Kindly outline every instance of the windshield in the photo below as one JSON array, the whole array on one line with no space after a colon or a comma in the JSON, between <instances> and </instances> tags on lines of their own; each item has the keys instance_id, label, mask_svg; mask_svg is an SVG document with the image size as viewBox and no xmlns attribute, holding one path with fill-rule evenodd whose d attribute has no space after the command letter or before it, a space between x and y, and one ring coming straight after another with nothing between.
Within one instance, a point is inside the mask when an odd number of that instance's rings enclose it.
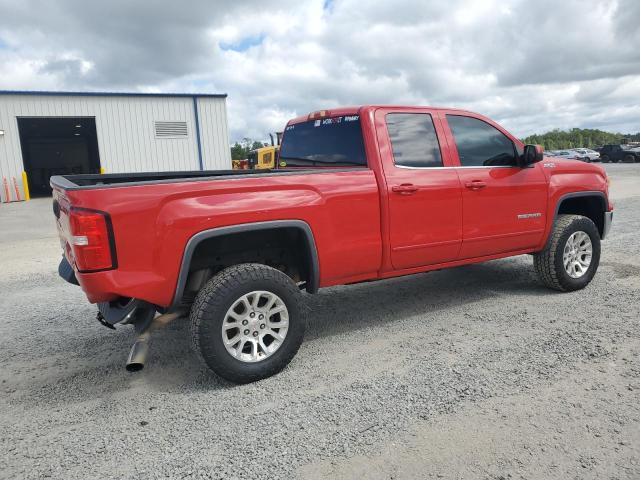
<instances>
[{"instance_id":1,"label":"windshield","mask_svg":"<svg viewBox=\"0 0 640 480\"><path fill-rule=\"evenodd\" d=\"M367 166L359 115L347 115L313 120L287 126L283 138L279 159L281 167L298 166Z\"/></svg>"}]
</instances>

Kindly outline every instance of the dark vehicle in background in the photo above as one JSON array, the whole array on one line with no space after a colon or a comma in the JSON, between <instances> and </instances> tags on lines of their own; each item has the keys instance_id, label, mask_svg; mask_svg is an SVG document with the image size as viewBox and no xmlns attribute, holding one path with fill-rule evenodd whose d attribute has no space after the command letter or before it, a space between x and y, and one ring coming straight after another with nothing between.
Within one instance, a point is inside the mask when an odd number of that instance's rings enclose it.
<instances>
[{"instance_id":1,"label":"dark vehicle in background","mask_svg":"<svg viewBox=\"0 0 640 480\"><path fill-rule=\"evenodd\" d=\"M640 151L634 149L632 150L623 148L621 145L605 145L599 150L600 158L603 163L616 162L622 161L630 163L636 162L640 162Z\"/></svg>"}]
</instances>

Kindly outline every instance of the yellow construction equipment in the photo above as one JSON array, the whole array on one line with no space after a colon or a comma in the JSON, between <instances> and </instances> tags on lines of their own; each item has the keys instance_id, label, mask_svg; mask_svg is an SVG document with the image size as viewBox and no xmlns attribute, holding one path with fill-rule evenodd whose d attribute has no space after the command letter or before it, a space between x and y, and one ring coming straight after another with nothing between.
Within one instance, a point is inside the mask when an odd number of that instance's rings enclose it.
<instances>
[{"instance_id":1,"label":"yellow construction equipment","mask_svg":"<svg viewBox=\"0 0 640 480\"><path fill-rule=\"evenodd\" d=\"M249 168L252 169L272 169L277 168L276 164L276 160L279 148L279 146L268 146L260 148L251 151L248 156Z\"/></svg>"},{"instance_id":2,"label":"yellow construction equipment","mask_svg":"<svg viewBox=\"0 0 640 480\"><path fill-rule=\"evenodd\" d=\"M279 147L282 132L276 132L275 142L273 134L269 134L271 141L271 145L252 150L249 153L246 162L242 160L233 160L233 169L275 169L280 168L277 161L280 145Z\"/></svg>"}]
</instances>

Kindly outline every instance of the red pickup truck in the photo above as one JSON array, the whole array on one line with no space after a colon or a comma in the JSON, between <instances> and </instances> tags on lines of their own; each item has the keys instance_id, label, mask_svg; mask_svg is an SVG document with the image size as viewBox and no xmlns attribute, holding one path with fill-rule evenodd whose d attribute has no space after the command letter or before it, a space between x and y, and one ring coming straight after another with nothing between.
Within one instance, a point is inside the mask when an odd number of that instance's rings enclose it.
<instances>
[{"instance_id":1,"label":"red pickup truck","mask_svg":"<svg viewBox=\"0 0 640 480\"><path fill-rule=\"evenodd\" d=\"M126 365L132 371L143 367L151 330L169 321L189 315L193 345L209 368L233 382L249 382L272 375L286 366L300 347L305 329L301 289L314 294L319 288L388 278L530 253L540 281L555 290L570 291L586 287L597 271L601 245L612 223L612 206L608 197L608 177L601 166L542 156L541 146L525 145L493 121L473 112L442 108L390 106L363 106L318 111L287 122L278 159L281 169L273 171L214 171L62 176L52 177L54 211L64 252L59 271L63 279L81 286L90 302L98 304L98 318L104 325L133 324L139 334Z\"/></svg>"}]
</instances>

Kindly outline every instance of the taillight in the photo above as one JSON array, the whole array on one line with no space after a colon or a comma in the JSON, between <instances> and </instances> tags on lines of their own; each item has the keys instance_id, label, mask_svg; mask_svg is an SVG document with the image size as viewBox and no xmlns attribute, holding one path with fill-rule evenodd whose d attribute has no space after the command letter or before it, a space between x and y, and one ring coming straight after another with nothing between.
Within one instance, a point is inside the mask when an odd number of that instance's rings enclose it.
<instances>
[{"instance_id":1,"label":"taillight","mask_svg":"<svg viewBox=\"0 0 640 480\"><path fill-rule=\"evenodd\" d=\"M70 240L76 265L80 272L88 272L115 268L115 253L112 242L110 221L107 215L101 212L76 208L72 208L69 217L71 236Z\"/></svg>"}]
</instances>

